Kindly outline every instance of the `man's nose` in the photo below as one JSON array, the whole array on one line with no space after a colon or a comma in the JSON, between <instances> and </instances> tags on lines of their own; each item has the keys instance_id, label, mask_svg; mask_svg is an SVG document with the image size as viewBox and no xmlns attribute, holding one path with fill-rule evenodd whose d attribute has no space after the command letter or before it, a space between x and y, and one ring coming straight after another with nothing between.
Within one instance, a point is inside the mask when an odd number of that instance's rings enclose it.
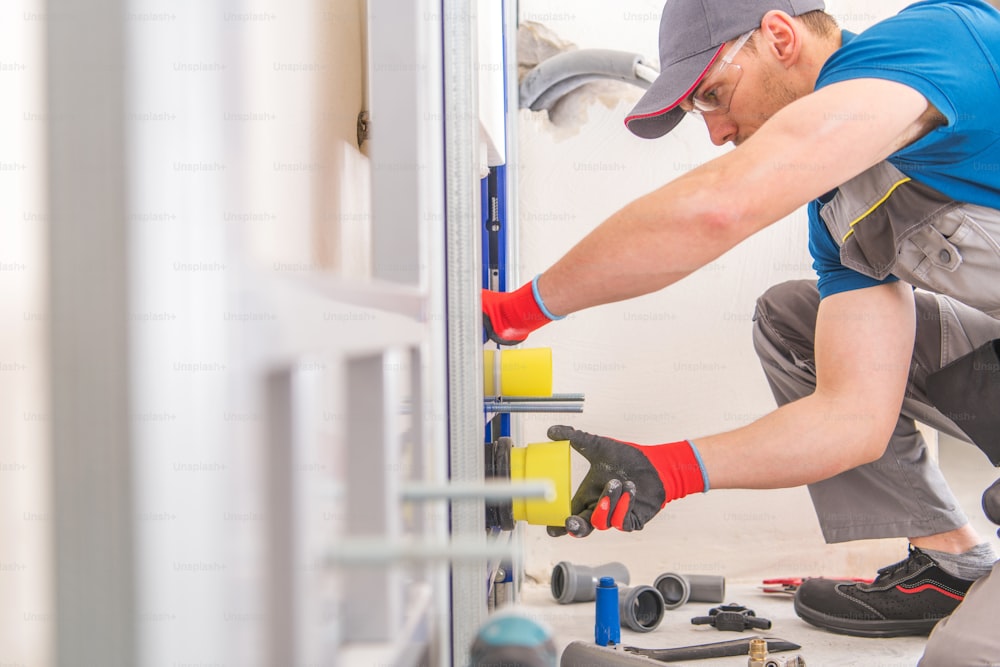
<instances>
[{"instance_id":1,"label":"man's nose","mask_svg":"<svg viewBox=\"0 0 1000 667\"><path fill-rule=\"evenodd\" d=\"M732 140L736 135L737 127L729 118L728 113L708 113L703 115L711 140L716 146L721 146Z\"/></svg>"}]
</instances>

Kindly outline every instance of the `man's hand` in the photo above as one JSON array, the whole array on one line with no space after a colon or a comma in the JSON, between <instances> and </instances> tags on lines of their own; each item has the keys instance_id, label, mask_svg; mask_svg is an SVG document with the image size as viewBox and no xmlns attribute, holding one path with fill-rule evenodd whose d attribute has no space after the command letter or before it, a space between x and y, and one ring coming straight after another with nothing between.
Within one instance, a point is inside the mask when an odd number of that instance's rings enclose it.
<instances>
[{"instance_id":1,"label":"man's hand","mask_svg":"<svg viewBox=\"0 0 1000 667\"><path fill-rule=\"evenodd\" d=\"M627 532L642 529L666 503L690 493L708 490L708 480L694 446L688 441L649 446L643 446L586 433L569 426L553 426L548 429L548 437L553 440L569 440L572 447L590 461L590 469L574 495L571 505L572 516L567 518L564 527L550 526L547 530L552 537L568 534L578 537L589 535L593 529L604 530L612 527Z\"/></svg>"},{"instance_id":2,"label":"man's hand","mask_svg":"<svg viewBox=\"0 0 1000 667\"><path fill-rule=\"evenodd\" d=\"M560 318L547 311L541 302L537 290L536 279L513 292L495 292L483 289L482 295L483 327L488 338L501 345L513 345L523 342L531 332L552 321Z\"/></svg>"}]
</instances>

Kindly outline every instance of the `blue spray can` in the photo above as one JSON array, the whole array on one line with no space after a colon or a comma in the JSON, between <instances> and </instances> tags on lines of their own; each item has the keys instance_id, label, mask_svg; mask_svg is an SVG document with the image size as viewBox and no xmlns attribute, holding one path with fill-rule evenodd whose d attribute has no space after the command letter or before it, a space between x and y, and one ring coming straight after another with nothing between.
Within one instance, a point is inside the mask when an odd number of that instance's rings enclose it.
<instances>
[{"instance_id":1,"label":"blue spray can","mask_svg":"<svg viewBox=\"0 0 1000 667\"><path fill-rule=\"evenodd\" d=\"M601 577L597 585L595 594L596 606L595 641L597 645L604 646L620 644L620 637L619 592L618 587L613 577Z\"/></svg>"}]
</instances>

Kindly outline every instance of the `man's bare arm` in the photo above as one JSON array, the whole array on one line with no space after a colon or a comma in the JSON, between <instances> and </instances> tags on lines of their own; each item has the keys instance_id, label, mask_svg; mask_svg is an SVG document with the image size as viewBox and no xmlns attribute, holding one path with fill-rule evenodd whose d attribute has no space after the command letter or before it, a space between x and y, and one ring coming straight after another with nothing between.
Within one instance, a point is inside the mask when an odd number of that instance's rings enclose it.
<instances>
[{"instance_id":1,"label":"man's bare arm","mask_svg":"<svg viewBox=\"0 0 1000 667\"><path fill-rule=\"evenodd\" d=\"M816 351L817 389L812 395L793 402L740 429L695 440L713 488L784 488L822 480L881 456L898 419L912 354L915 326L914 304L911 286L898 282L831 295L821 302L817 320Z\"/></svg>"},{"instance_id":2,"label":"man's bare arm","mask_svg":"<svg viewBox=\"0 0 1000 667\"><path fill-rule=\"evenodd\" d=\"M742 145L627 205L592 231L538 279L538 287L549 310L559 315L656 291L675 282L714 259L754 233L879 162L934 128L933 110L921 94L904 85L880 79L860 79L830 85L783 108Z\"/></svg>"}]
</instances>

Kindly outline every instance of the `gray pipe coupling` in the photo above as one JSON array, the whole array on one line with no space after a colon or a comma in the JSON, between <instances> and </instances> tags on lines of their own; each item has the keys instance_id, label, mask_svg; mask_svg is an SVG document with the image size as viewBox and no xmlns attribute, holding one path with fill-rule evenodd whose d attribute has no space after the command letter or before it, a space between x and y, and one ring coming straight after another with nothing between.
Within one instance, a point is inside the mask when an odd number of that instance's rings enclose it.
<instances>
[{"instance_id":1,"label":"gray pipe coupling","mask_svg":"<svg viewBox=\"0 0 1000 667\"><path fill-rule=\"evenodd\" d=\"M599 578L607 576L613 578L617 584L628 584L630 580L628 571L625 565L619 562L612 562L593 567L578 565L563 561L556 564L552 572L550 583L550 587L553 597L561 604L576 602L594 601L596 588Z\"/></svg>"},{"instance_id":2,"label":"gray pipe coupling","mask_svg":"<svg viewBox=\"0 0 1000 667\"><path fill-rule=\"evenodd\" d=\"M667 609L675 609L688 602L706 602L719 603L723 602L725 595L725 577L716 575L703 575L681 574L667 572L658 576L654 582L654 587L661 595Z\"/></svg>"},{"instance_id":3,"label":"gray pipe coupling","mask_svg":"<svg viewBox=\"0 0 1000 667\"><path fill-rule=\"evenodd\" d=\"M649 632L657 628L663 619L666 607L662 596L654 587L646 585L619 588L619 614L621 623L636 632Z\"/></svg>"}]
</instances>

